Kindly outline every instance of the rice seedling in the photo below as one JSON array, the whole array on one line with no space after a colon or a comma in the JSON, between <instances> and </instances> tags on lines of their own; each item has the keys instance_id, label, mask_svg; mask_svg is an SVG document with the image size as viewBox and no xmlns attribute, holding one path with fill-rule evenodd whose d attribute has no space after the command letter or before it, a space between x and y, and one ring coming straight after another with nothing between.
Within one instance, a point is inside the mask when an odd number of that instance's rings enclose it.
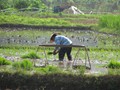
<instances>
[{"instance_id":1,"label":"rice seedling","mask_svg":"<svg viewBox=\"0 0 120 90\"><path fill-rule=\"evenodd\" d=\"M13 68L17 69L21 69L30 70L33 68L33 63L29 60L22 60L24 61L16 62L15 62L12 64Z\"/></svg>"},{"instance_id":2,"label":"rice seedling","mask_svg":"<svg viewBox=\"0 0 120 90\"><path fill-rule=\"evenodd\" d=\"M120 67L120 62L113 60L111 60L108 65L108 68L117 69L119 69Z\"/></svg>"},{"instance_id":3,"label":"rice seedling","mask_svg":"<svg viewBox=\"0 0 120 90\"><path fill-rule=\"evenodd\" d=\"M23 57L20 57L25 59L26 58L35 59L39 59L41 57L39 56L34 52L31 52L27 54L22 56Z\"/></svg>"},{"instance_id":4,"label":"rice seedling","mask_svg":"<svg viewBox=\"0 0 120 90\"><path fill-rule=\"evenodd\" d=\"M6 59L1 57L0 58L0 65L10 65L11 63L12 62Z\"/></svg>"},{"instance_id":5,"label":"rice seedling","mask_svg":"<svg viewBox=\"0 0 120 90\"><path fill-rule=\"evenodd\" d=\"M32 69L33 65L31 61L29 60L23 60L21 63L21 67L24 69L28 70Z\"/></svg>"},{"instance_id":6,"label":"rice seedling","mask_svg":"<svg viewBox=\"0 0 120 90\"><path fill-rule=\"evenodd\" d=\"M18 69L22 68L21 67L21 62L15 62L12 64L13 68Z\"/></svg>"},{"instance_id":7,"label":"rice seedling","mask_svg":"<svg viewBox=\"0 0 120 90\"><path fill-rule=\"evenodd\" d=\"M0 24L6 24L4 23L12 24L16 24L31 25L43 25L52 26L56 26L60 25L58 26L65 25L63 26L73 25L69 22L64 20L59 19L59 20L55 18L46 18L48 19L44 18L36 18L23 16L11 15L10 14L8 18L8 15L3 15L5 14L1 15L0 16Z\"/></svg>"},{"instance_id":8,"label":"rice seedling","mask_svg":"<svg viewBox=\"0 0 120 90\"><path fill-rule=\"evenodd\" d=\"M55 73L59 73L63 71L59 68L60 67L54 66L49 65L45 67L34 68L35 71L42 74L48 74L53 73L51 74Z\"/></svg>"}]
</instances>

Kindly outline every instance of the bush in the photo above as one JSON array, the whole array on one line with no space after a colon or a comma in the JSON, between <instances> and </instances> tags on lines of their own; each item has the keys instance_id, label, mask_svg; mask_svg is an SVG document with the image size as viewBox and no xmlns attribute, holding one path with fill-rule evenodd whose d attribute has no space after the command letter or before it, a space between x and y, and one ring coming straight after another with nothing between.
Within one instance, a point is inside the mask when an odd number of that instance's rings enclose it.
<instances>
[{"instance_id":1,"label":"bush","mask_svg":"<svg viewBox=\"0 0 120 90\"><path fill-rule=\"evenodd\" d=\"M20 58L26 58L35 59L39 59L40 58L35 52L31 52L31 53L26 54L28 55L24 55Z\"/></svg>"},{"instance_id":2,"label":"bush","mask_svg":"<svg viewBox=\"0 0 120 90\"><path fill-rule=\"evenodd\" d=\"M18 0L15 4L15 8L19 9L23 8L27 8L29 5L28 1L22 0Z\"/></svg>"},{"instance_id":3,"label":"bush","mask_svg":"<svg viewBox=\"0 0 120 90\"><path fill-rule=\"evenodd\" d=\"M30 60L24 60L20 62L14 62L12 66L17 69L21 69L30 70L33 68L33 64L32 63Z\"/></svg>"},{"instance_id":4,"label":"bush","mask_svg":"<svg viewBox=\"0 0 120 90\"><path fill-rule=\"evenodd\" d=\"M108 65L108 68L116 69L114 68L119 69L120 67L120 62L113 60L112 59Z\"/></svg>"},{"instance_id":5,"label":"bush","mask_svg":"<svg viewBox=\"0 0 120 90\"><path fill-rule=\"evenodd\" d=\"M10 65L11 63L11 61L7 60L4 58L0 57L0 65Z\"/></svg>"}]
</instances>

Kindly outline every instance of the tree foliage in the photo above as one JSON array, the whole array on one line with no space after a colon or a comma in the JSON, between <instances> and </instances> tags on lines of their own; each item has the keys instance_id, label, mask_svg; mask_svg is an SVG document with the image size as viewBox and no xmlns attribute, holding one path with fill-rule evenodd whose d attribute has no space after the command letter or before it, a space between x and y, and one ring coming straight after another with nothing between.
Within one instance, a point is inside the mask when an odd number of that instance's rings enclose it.
<instances>
[{"instance_id":1,"label":"tree foliage","mask_svg":"<svg viewBox=\"0 0 120 90\"><path fill-rule=\"evenodd\" d=\"M14 8L18 9L25 8L29 8L33 7L38 8L46 8L47 5L48 9L52 9L55 6L59 6L72 5L76 6L80 9L87 12L87 11L91 11L92 9L92 11L107 12L113 12L118 11L119 13L120 9L120 0L0 0L0 10L8 8Z\"/></svg>"},{"instance_id":2,"label":"tree foliage","mask_svg":"<svg viewBox=\"0 0 120 90\"><path fill-rule=\"evenodd\" d=\"M27 8L29 5L28 1L26 0L16 0L15 5L14 4L15 8L19 9L23 8Z\"/></svg>"},{"instance_id":3,"label":"tree foliage","mask_svg":"<svg viewBox=\"0 0 120 90\"><path fill-rule=\"evenodd\" d=\"M120 0L41 0L45 3L48 4L49 2L49 6L54 7L52 6L61 5L68 4L77 6L79 9L86 11L92 11L90 10L94 11L98 11L102 12L100 11L109 12L107 11L112 12L113 12L117 10L119 11L120 9L119 5L120 7Z\"/></svg>"},{"instance_id":4,"label":"tree foliage","mask_svg":"<svg viewBox=\"0 0 120 90\"><path fill-rule=\"evenodd\" d=\"M40 8L41 9L42 7L42 9L47 7L45 5L41 0L0 0L0 10L8 8L13 8L17 9L28 8L33 8L31 7Z\"/></svg>"}]
</instances>

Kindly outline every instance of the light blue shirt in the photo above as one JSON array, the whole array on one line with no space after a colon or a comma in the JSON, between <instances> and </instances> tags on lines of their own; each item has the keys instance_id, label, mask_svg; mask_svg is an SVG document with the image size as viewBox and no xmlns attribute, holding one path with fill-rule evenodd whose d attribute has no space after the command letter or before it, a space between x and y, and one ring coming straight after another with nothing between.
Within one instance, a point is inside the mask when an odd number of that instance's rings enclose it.
<instances>
[{"instance_id":1,"label":"light blue shirt","mask_svg":"<svg viewBox=\"0 0 120 90\"><path fill-rule=\"evenodd\" d=\"M58 35L55 37L55 41L56 45L71 45L72 43L72 41L68 38L64 36L60 35ZM56 46L55 50L59 50L61 48L57 47Z\"/></svg>"},{"instance_id":2,"label":"light blue shirt","mask_svg":"<svg viewBox=\"0 0 120 90\"><path fill-rule=\"evenodd\" d=\"M72 41L68 38L64 36L60 35L58 35L55 37L55 41L56 45L68 45L72 44Z\"/></svg>"}]
</instances>

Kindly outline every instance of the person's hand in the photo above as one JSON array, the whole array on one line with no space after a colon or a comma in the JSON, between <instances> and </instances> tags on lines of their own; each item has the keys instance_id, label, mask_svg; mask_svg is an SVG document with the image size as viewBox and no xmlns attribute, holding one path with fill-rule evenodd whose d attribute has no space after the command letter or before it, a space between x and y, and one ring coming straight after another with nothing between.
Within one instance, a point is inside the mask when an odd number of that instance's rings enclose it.
<instances>
[{"instance_id":1,"label":"person's hand","mask_svg":"<svg viewBox=\"0 0 120 90\"><path fill-rule=\"evenodd\" d=\"M58 53L55 51L53 51L53 55L56 55Z\"/></svg>"},{"instance_id":2,"label":"person's hand","mask_svg":"<svg viewBox=\"0 0 120 90\"><path fill-rule=\"evenodd\" d=\"M46 54L50 55L54 53L53 52L49 52Z\"/></svg>"}]
</instances>

